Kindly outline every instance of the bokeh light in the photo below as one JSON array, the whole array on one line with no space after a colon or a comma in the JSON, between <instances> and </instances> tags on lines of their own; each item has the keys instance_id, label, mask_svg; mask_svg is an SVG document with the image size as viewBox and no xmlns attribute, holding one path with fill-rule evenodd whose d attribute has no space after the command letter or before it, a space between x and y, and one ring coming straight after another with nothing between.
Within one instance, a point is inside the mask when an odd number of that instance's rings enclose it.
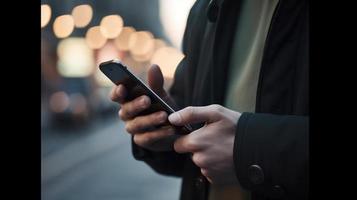
<instances>
[{"instance_id":1,"label":"bokeh light","mask_svg":"<svg viewBox=\"0 0 357 200\"><path fill-rule=\"evenodd\" d=\"M164 40L160 39L154 39L155 48L155 52L158 48L159 49L168 45L166 43Z\"/></svg>"},{"instance_id":2,"label":"bokeh light","mask_svg":"<svg viewBox=\"0 0 357 200\"><path fill-rule=\"evenodd\" d=\"M104 46L107 40L101 33L100 28L99 26L96 26L89 28L86 34L86 41L88 46L93 49L98 49Z\"/></svg>"},{"instance_id":3,"label":"bokeh light","mask_svg":"<svg viewBox=\"0 0 357 200\"><path fill-rule=\"evenodd\" d=\"M98 50L97 57L96 62L97 60L97 62L96 66L100 66L98 65L102 62L108 61L110 60L117 59L121 60L119 53L116 47L113 43L114 42L108 42L102 48ZM94 76L96 81L99 85L105 87L114 85L113 84L99 69L99 67L98 67L97 67Z\"/></svg>"},{"instance_id":4,"label":"bokeh light","mask_svg":"<svg viewBox=\"0 0 357 200\"><path fill-rule=\"evenodd\" d=\"M96 57L97 63L98 66L101 62L103 62L114 59L119 59L120 61L119 54L119 53L117 49L112 41L108 42L102 47L102 48L98 50L97 55L97 59Z\"/></svg>"},{"instance_id":5,"label":"bokeh light","mask_svg":"<svg viewBox=\"0 0 357 200\"><path fill-rule=\"evenodd\" d=\"M131 35L131 34L135 32L135 29L132 27L124 27L121 32L119 36L116 38L115 38L114 42L117 48L122 51L128 51L129 49L129 39Z\"/></svg>"},{"instance_id":6,"label":"bokeh light","mask_svg":"<svg viewBox=\"0 0 357 200\"><path fill-rule=\"evenodd\" d=\"M75 27L82 28L86 26L90 23L91 20L93 15L93 11L91 6L87 4L82 4L84 5L79 5L73 8L72 12L73 20L74 18L74 23Z\"/></svg>"},{"instance_id":7,"label":"bokeh light","mask_svg":"<svg viewBox=\"0 0 357 200\"><path fill-rule=\"evenodd\" d=\"M132 55L132 56L135 61L142 62L150 61L151 57L152 59L153 51L152 51L148 53L143 55Z\"/></svg>"},{"instance_id":8,"label":"bokeh light","mask_svg":"<svg viewBox=\"0 0 357 200\"><path fill-rule=\"evenodd\" d=\"M58 64L58 70L61 75L65 77L85 77L90 75L93 71L95 63L94 58L93 52L87 45L84 38L68 38L63 40L59 43L57 51L59 59Z\"/></svg>"},{"instance_id":9,"label":"bokeh light","mask_svg":"<svg viewBox=\"0 0 357 200\"><path fill-rule=\"evenodd\" d=\"M70 101L71 99L71 104L70 108L73 112L74 114L79 115L87 114L87 101L83 95L79 93L74 93L69 96Z\"/></svg>"},{"instance_id":10,"label":"bokeh light","mask_svg":"<svg viewBox=\"0 0 357 200\"><path fill-rule=\"evenodd\" d=\"M62 15L58 17L57 17L54 22L53 27L54 32L56 36L56 37L60 38L64 38L69 36L73 31L74 29L74 21L72 16L70 15Z\"/></svg>"},{"instance_id":11,"label":"bokeh light","mask_svg":"<svg viewBox=\"0 0 357 200\"><path fill-rule=\"evenodd\" d=\"M174 74L175 71L177 66L184 57L184 56L180 51L175 48L171 47L162 47L155 52L151 59L151 64L155 64L159 65L161 69L164 76L164 77L169 78L173 78Z\"/></svg>"},{"instance_id":12,"label":"bokeh light","mask_svg":"<svg viewBox=\"0 0 357 200\"><path fill-rule=\"evenodd\" d=\"M70 100L68 96L65 92L61 91L60 92L56 92L51 95L49 101L49 105L51 110L54 112L58 113L63 112L69 107L70 101Z\"/></svg>"},{"instance_id":13,"label":"bokeh light","mask_svg":"<svg viewBox=\"0 0 357 200\"><path fill-rule=\"evenodd\" d=\"M129 40L129 49L131 54L138 56L143 56L148 54L153 53L153 52L155 45L153 36L150 32L146 31L140 31L131 34Z\"/></svg>"},{"instance_id":14,"label":"bokeh light","mask_svg":"<svg viewBox=\"0 0 357 200\"><path fill-rule=\"evenodd\" d=\"M109 39L113 39L117 37L119 35L123 28L124 23L122 18L118 15L108 15L101 20L100 25L100 30L104 37L105 37Z\"/></svg>"},{"instance_id":15,"label":"bokeh light","mask_svg":"<svg viewBox=\"0 0 357 200\"><path fill-rule=\"evenodd\" d=\"M45 4L41 5L41 28L45 27L49 22L51 17L51 8L48 4Z\"/></svg>"}]
</instances>

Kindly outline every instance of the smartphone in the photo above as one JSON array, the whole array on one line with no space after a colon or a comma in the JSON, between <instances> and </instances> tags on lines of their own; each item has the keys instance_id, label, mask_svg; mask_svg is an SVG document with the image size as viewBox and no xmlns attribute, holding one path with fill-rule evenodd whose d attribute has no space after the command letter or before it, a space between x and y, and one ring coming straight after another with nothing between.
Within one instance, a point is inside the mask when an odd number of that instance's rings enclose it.
<instances>
[{"instance_id":1,"label":"smartphone","mask_svg":"<svg viewBox=\"0 0 357 200\"><path fill-rule=\"evenodd\" d=\"M126 100L129 101L134 99L140 96L144 95L148 96L151 100L151 106L147 109L138 114L141 115L145 115L156 112L161 111L165 111L169 115L176 111L172 108L142 81L127 69L129 68L123 64L118 60L109 60L111 61L104 62L99 65L100 70L115 84L117 85L121 84L124 85L127 91L127 95ZM187 134L192 131L192 127L190 125L186 125L181 127L173 126L177 129L176 134ZM168 120L161 126L170 125Z\"/></svg>"}]
</instances>

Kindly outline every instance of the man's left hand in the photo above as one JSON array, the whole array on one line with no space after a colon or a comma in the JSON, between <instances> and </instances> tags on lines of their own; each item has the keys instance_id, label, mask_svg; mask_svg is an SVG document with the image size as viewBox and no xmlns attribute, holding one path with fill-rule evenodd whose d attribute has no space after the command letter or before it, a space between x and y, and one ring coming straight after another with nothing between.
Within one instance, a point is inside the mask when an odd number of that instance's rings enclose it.
<instances>
[{"instance_id":1,"label":"man's left hand","mask_svg":"<svg viewBox=\"0 0 357 200\"><path fill-rule=\"evenodd\" d=\"M232 184L238 184L234 168L233 157L233 148L237 123L241 113L233 111L219 105L209 105L211 106L197 107L187 107L170 115L169 120L172 124L180 126L185 124L206 123L203 127L194 131L187 135L180 137L174 144L175 151L179 153L192 153L192 160L197 166L201 168L201 172L211 183L223 185Z\"/></svg>"}]
</instances>

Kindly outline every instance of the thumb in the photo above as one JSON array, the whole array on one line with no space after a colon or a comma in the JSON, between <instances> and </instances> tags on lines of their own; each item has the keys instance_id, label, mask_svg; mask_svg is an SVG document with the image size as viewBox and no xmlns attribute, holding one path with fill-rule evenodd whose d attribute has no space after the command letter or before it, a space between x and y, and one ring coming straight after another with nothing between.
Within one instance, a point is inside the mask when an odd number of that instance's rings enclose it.
<instances>
[{"instance_id":1,"label":"thumb","mask_svg":"<svg viewBox=\"0 0 357 200\"><path fill-rule=\"evenodd\" d=\"M198 107L194 107L190 106L171 114L168 118L171 124L179 126L182 126L186 124L191 124L205 122L209 122L207 123L218 121L220 117L220 116L216 110L211 106Z\"/></svg>"},{"instance_id":2,"label":"thumb","mask_svg":"<svg viewBox=\"0 0 357 200\"><path fill-rule=\"evenodd\" d=\"M161 97L165 97L167 95L163 87L164 81L164 79L161 71L159 66L155 64L154 64L149 68L148 75L148 83L151 89Z\"/></svg>"}]
</instances>

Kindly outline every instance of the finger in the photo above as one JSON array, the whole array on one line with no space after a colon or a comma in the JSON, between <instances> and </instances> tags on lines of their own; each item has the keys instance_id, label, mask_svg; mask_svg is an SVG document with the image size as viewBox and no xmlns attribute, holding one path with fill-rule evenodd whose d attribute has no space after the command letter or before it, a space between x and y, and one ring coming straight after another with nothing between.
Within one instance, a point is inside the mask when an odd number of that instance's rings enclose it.
<instances>
[{"instance_id":1,"label":"finger","mask_svg":"<svg viewBox=\"0 0 357 200\"><path fill-rule=\"evenodd\" d=\"M199 167L204 169L205 168L209 167L207 163L207 155L201 151L197 151L199 152L195 152L192 157L192 161Z\"/></svg>"},{"instance_id":2,"label":"finger","mask_svg":"<svg viewBox=\"0 0 357 200\"><path fill-rule=\"evenodd\" d=\"M198 107L194 107L190 106L185 108L170 115L169 118L170 123L175 124L173 125L181 126L186 124L190 124L204 122L212 122L216 121L220 119L220 117L219 113L221 112L222 106L216 105L209 105L211 106Z\"/></svg>"},{"instance_id":3,"label":"finger","mask_svg":"<svg viewBox=\"0 0 357 200\"><path fill-rule=\"evenodd\" d=\"M167 96L167 95L163 87L164 80L163 75L161 71L159 66L155 64L154 64L149 68L148 73L148 83L151 89L161 97L163 97Z\"/></svg>"},{"instance_id":4,"label":"finger","mask_svg":"<svg viewBox=\"0 0 357 200\"><path fill-rule=\"evenodd\" d=\"M159 112L152 113L148 115L142 116L138 116L131 120L126 122L126 131L132 134L143 132L149 128L165 123L167 120L167 113L163 111L159 111Z\"/></svg>"},{"instance_id":5,"label":"finger","mask_svg":"<svg viewBox=\"0 0 357 200\"><path fill-rule=\"evenodd\" d=\"M117 86L115 86L113 87L110 93L110 95L109 95L111 100L117 102L121 104L124 103L125 97L126 99L127 92L125 87L121 84Z\"/></svg>"},{"instance_id":6,"label":"finger","mask_svg":"<svg viewBox=\"0 0 357 200\"><path fill-rule=\"evenodd\" d=\"M201 149L200 145L195 136L193 131L192 133L181 137L176 140L174 144L174 150L178 153L185 153L192 152L192 153L197 151Z\"/></svg>"},{"instance_id":7,"label":"finger","mask_svg":"<svg viewBox=\"0 0 357 200\"><path fill-rule=\"evenodd\" d=\"M202 169L200 170L202 175L206 177L207 178L211 177L210 176L210 174L208 170L204 168L200 168Z\"/></svg>"},{"instance_id":8,"label":"finger","mask_svg":"<svg viewBox=\"0 0 357 200\"><path fill-rule=\"evenodd\" d=\"M202 175L211 183L213 183L212 179L212 175L210 171L209 170L205 168L201 168L201 170L200 170Z\"/></svg>"},{"instance_id":9,"label":"finger","mask_svg":"<svg viewBox=\"0 0 357 200\"><path fill-rule=\"evenodd\" d=\"M149 97L145 95L143 95L131 101L125 103L121 105L121 110L120 108L119 114L120 118L125 121L134 117L139 113L144 110L148 108L151 104L151 101Z\"/></svg>"},{"instance_id":10,"label":"finger","mask_svg":"<svg viewBox=\"0 0 357 200\"><path fill-rule=\"evenodd\" d=\"M161 71L159 66L155 64L154 64L149 68L148 73L148 84L151 89L167 103L175 109L177 106L173 99L170 96L165 90L163 86L164 84L164 79Z\"/></svg>"},{"instance_id":11,"label":"finger","mask_svg":"<svg viewBox=\"0 0 357 200\"><path fill-rule=\"evenodd\" d=\"M154 143L165 138L166 138L175 134L175 129L169 126L168 127L164 127L160 129L153 131L140 134L135 134L133 138L134 143L142 147L148 147Z\"/></svg>"}]
</instances>

